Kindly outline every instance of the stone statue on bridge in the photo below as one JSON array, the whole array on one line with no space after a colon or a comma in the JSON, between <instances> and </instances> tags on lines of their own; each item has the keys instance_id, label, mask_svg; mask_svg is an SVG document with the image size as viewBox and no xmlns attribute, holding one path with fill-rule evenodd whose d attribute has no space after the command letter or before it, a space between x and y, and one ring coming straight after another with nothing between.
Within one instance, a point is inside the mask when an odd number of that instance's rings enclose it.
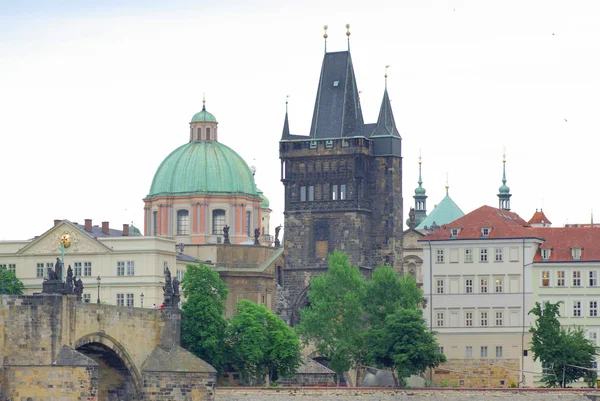
<instances>
[{"instance_id":1,"label":"stone statue on bridge","mask_svg":"<svg viewBox=\"0 0 600 401\"><path fill-rule=\"evenodd\" d=\"M254 245L258 245L260 244L259 242L260 230L257 228L255 228L254 233Z\"/></svg>"},{"instance_id":2,"label":"stone statue on bridge","mask_svg":"<svg viewBox=\"0 0 600 401\"><path fill-rule=\"evenodd\" d=\"M229 233L229 229L231 228L227 225L225 225L222 230L223 230L224 242L224 244L230 244Z\"/></svg>"},{"instance_id":3,"label":"stone statue on bridge","mask_svg":"<svg viewBox=\"0 0 600 401\"><path fill-rule=\"evenodd\" d=\"M69 290L69 293L73 293L74 286L73 271L71 266L69 265L67 272L67 274L66 283Z\"/></svg>"},{"instance_id":4,"label":"stone statue on bridge","mask_svg":"<svg viewBox=\"0 0 600 401\"><path fill-rule=\"evenodd\" d=\"M77 297L77 300L81 300L82 298L83 291L84 287L81 278L79 278L75 277L74 284L75 288L74 289L74 293Z\"/></svg>"},{"instance_id":5,"label":"stone statue on bridge","mask_svg":"<svg viewBox=\"0 0 600 401\"><path fill-rule=\"evenodd\" d=\"M57 256L56 261L56 262L54 266L54 271L57 280L61 280L62 282L62 270L63 264L61 260Z\"/></svg>"}]
</instances>

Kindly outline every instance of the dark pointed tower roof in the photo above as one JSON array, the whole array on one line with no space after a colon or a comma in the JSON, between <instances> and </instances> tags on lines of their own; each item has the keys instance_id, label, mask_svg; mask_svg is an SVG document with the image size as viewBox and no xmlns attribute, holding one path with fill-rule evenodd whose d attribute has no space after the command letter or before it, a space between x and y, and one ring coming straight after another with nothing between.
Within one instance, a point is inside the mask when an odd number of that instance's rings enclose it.
<instances>
[{"instance_id":1,"label":"dark pointed tower roof","mask_svg":"<svg viewBox=\"0 0 600 401\"><path fill-rule=\"evenodd\" d=\"M310 138L321 139L357 136L362 134L364 124L353 66L349 51L325 53L322 66L310 133Z\"/></svg>"},{"instance_id":2,"label":"dark pointed tower roof","mask_svg":"<svg viewBox=\"0 0 600 401\"><path fill-rule=\"evenodd\" d=\"M371 137L380 136L393 136L400 137L400 135L396 127L396 126L391 106L388 94L387 87L385 88L383 97L381 105L378 119L375 130L371 135Z\"/></svg>"},{"instance_id":3,"label":"dark pointed tower roof","mask_svg":"<svg viewBox=\"0 0 600 401\"><path fill-rule=\"evenodd\" d=\"M283 129L281 140L285 140L290 138L289 124L288 117L288 103L286 99L286 110Z\"/></svg>"}]
</instances>

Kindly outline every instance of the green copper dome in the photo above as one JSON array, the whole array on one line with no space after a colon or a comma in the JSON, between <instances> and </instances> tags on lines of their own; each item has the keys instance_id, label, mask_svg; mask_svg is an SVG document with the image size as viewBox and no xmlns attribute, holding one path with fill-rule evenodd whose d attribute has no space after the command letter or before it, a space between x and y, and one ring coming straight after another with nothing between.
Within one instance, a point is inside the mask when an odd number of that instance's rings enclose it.
<instances>
[{"instance_id":1,"label":"green copper dome","mask_svg":"<svg viewBox=\"0 0 600 401\"><path fill-rule=\"evenodd\" d=\"M245 161L232 149L216 141L193 141L178 148L165 158L155 174L148 197L194 194L243 194L257 198L258 194L252 173Z\"/></svg>"},{"instance_id":2,"label":"green copper dome","mask_svg":"<svg viewBox=\"0 0 600 401\"><path fill-rule=\"evenodd\" d=\"M424 195L426 192L426 190L420 186L416 188L414 192L415 192L415 195Z\"/></svg>"},{"instance_id":3,"label":"green copper dome","mask_svg":"<svg viewBox=\"0 0 600 401\"><path fill-rule=\"evenodd\" d=\"M133 221L129 226L129 236L142 236L141 232L138 228L133 225Z\"/></svg>"},{"instance_id":4,"label":"green copper dome","mask_svg":"<svg viewBox=\"0 0 600 401\"><path fill-rule=\"evenodd\" d=\"M268 199L260 189L257 189L257 191L262 201L261 204L261 208L269 208L270 204L270 203Z\"/></svg>"},{"instance_id":5,"label":"green copper dome","mask_svg":"<svg viewBox=\"0 0 600 401\"><path fill-rule=\"evenodd\" d=\"M215 117L210 113L206 111L205 106L203 106L203 109L199 112L197 113L193 116L191 121L192 123L197 122L212 122L216 123L217 121Z\"/></svg>"},{"instance_id":6,"label":"green copper dome","mask_svg":"<svg viewBox=\"0 0 600 401\"><path fill-rule=\"evenodd\" d=\"M458 206L449 196L447 187L446 189L446 196L442 200L421 223L419 223L416 229L420 230L426 227L430 228L434 224L440 226L447 224L465 215L464 213Z\"/></svg>"},{"instance_id":7,"label":"green copper dome","mask_svg":"<svg viewBox=\"0 0 600 401\"><path fill-rule=\"evenodd\" d=\"M499 193L502 194L508 194L510 192L510 188L504 184L503 185L499 187Z\"/></svg>"}]
</instances>

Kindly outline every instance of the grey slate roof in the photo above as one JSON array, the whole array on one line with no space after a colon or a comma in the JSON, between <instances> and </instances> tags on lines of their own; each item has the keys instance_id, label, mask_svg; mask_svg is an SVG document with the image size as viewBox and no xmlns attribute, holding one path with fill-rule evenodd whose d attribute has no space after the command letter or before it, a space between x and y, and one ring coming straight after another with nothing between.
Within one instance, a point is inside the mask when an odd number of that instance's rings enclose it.
<instances>
[{"instance_id":1,"label":"grey slate roof","mask_svg":"<svg viewBox=\"0 0 600 401\"><path fill-rule=\"evenodd\" d=\"M396 126L391 106L387 90L386 87L383 97L377 124L375 129L371 136L393 136L400 137L400 135L396 127Z\"/></svg>"},{"instance_id":2,"label":"grey slate roof","mask_svg":"<svg viewBox=\"0 0 600 401\"><path fill-rule=\"evenodd\" d=\"M362 135L364 124L351 57L349 51L325 53L323 61L315 105L310 133L310 138L317 139L333 138Z\"/></svg>"}]
</instances>

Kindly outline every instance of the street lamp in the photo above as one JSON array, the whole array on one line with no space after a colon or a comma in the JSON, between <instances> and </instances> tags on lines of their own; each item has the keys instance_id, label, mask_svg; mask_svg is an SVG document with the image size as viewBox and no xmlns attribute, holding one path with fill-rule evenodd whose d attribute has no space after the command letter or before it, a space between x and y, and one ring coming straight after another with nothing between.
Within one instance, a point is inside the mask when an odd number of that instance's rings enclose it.
<instances>
[{"instance_id":1,"label":"street lamp","mask_svg":"<svg viewBox=\"0 0 600 401\"><path fill-rule=\"evenodd\" d=\"M144 296L143 291L140 296L141 302L141 308L143 308L143 306Z\"/></svg>"},{"instance_id":2,"label":"street lamp","mask_svg":"<svg viewBox=\"0 0 600 401\"><path fill-rule=\"evenodd\" d=\"M100 286L101 278L98 274L97 280L96 278L97 282L98 294L97 300L97 304L100 304Z\"/></svg>"}]
</instances>

